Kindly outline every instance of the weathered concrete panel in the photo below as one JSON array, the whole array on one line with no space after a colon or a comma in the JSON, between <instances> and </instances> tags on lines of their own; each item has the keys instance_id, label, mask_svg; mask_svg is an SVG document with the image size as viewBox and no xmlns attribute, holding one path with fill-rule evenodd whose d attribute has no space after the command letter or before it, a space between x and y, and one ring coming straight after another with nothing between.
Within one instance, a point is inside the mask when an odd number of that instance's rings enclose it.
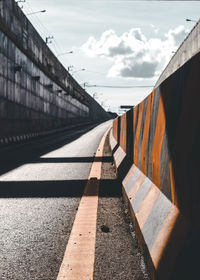
<instances>
[{"instance_id":1,"label":"weathered concrete panel","mask_svg":"<svg viewBox=\"0 0 200 280\"><path fill-rule=\"evenodd\" d=\"M199 161L200 155L200 109L199 80L200 58L199 46L200 23L198 23L178 51L161 76L154 91L143 101L134 108L133 115L133 137L127 138L127 144L134 146L133 163L128 173L122 174L123 180L123 192L129 204L136 225L139 244L143 250L152 273L152 279L166 280L195 278L193 271L194 264L198 258L200 242L199 241L200 221L199 217L200 209L199 199L200 195L199 181L200 167ZM120 146L114 154L115 162L121 157L126 158ZM123 131L132 131L132 127L126 126L121 122L119 134L122 138ZM118 144L122 145L123 141L117 138ZM149 181L146 187L144 181Z\"/></svg>"},{"instance_id":2,"label":"weathered concrete panel","mask_svg":"<svg viewBox=\"0 0 200 280\"><path fill-rule=\"evenodd\" d=\"M99 104L90 96L85 91L73 78L60 63L23 13L14 0L7 1L0 1L0 92L0 97L5 99L0 103L5 107L1 114L4 119L10 120L13 124L8 124L7 129L1 129L0 134L0 138L10 136L16 131L15 126L19 128L20 121L25 120L21 123L22 129L17 130L17 133L21 132L26 133L30 131L40 131L47 129L57 128L72 122L82 122L90 120L101 121L110 117ZM39 120L36 127L34 120Z\"/></svg>"},{"instance_id":3,"label":"weathered concrete panel","mask_svg":"<svg viewBox=\"0 0 200 280\"><path fill-rule=\"evenodd\" d=\"M170 200L187 216L200 226L199 218L195 215L200 212L200 205L195 201L199 194L199 184L198 175L200 171L197 159L200 155L199 143L198 145L200 116L199 111L200 97L198 93L199 83L199 72L200 52L169 77L148 97L142 102L134 108L134 131L134 164L144 172L144 173L166 196ZM130 129L121 122L120 135L122 137L122 130L126 131ZM123 144L123 140L119 141L121 147Z\"/></svg>"}]
</instances>

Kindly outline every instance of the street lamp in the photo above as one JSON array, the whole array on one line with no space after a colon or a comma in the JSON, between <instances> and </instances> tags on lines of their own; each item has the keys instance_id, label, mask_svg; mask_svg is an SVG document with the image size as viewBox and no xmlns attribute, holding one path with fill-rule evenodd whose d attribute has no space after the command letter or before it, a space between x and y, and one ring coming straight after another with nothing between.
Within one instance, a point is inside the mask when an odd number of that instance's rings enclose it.
<instances>
[{"instance_id":1,"label":"street lamp","mask_svg":"<svg viewBox=\"0 0 200 280\"><path fill-rule=\"evenodd\" d=\"M88 83L88 82L84 82L83 84L79 84L84 86L83 87L85 90L86 86L90 85Z\"/></svg>"},{"instance_id":2,"label":"street lamp","mask_svg":"<svg viewBox=\"0 0 200 280\"><path fill-rule=\"evenodd\" d=\"M95 93L94 92L92 96L95 100L96 97L98 97L98 93L96 92Z\"/></svg>"},{"instance_id":3,"label":"street lamp","mask_svg":"<svg viewBox=\"0 0 200 280\"><path fill-rule=\"evenodd\" d=\"M83 68L72 72L72 74L73 74L80 71L85 71L87 69Z\"/></svg>"},{"instance_id":4,"label":"street lamp","mask_svg":"<svg viewBox=\"0 0 200 280\"><path fill-rule=\"evenodd\" d=\"M14 3L20 4L18 3L25 3L27 1L25 0L19 0ZM23 4L21 7L19 6L22 10L23 8Z\"/></svg>"},{"instance_id":5,"label":"street lamp","mask_svg":"<svg viewBox=\"0 0 200 280\"><path fill-rule=\"evenodd\" d=\"M102 97L102 93L94 92L92 95L93 98L95 99L99 99L100 97L101 95Z\"/></svg>"},{"instance_id":6,"label":"street lamp","mask_svg":"<svg viewBox=\"0 0 200 280\"><path fill-rule=\"evenodd\" d=\"M68 72L73 71L74 66L72 65L71 65L67 67Z\"/></svg>"},{"instance_id":7,"label":"street lamp","mask_svg":"<svg viewBox=\"0 0 200 280\"><path fill-rule=\"evenodd\" d=\"M186 19L187 22L193 22L197 23L197 21L195 20L190 19Z\"/></svg>"},{"instance_id":8,"label":"street lamp","mask_svg":"<svg viewBox=\"0 0 200 280\"><path fill-rule=\"evenodd\" d=\"M69 52L62 53L57 55L57 57L62 56L68 54L72 54L74 52L72 51L67 51Z\"/></svg>"},{"instance_id":9,"label":"street lamp","mask_svg":"<svg viewBox=\"0 0 200 280\"><path fill-rule=\"evenodd\" d=\"M40 10L42 11L38 11L26 14L26 16L35 14L40 13L45 13L47 11L45 10Z\"/></svg>"},{"instance_id":10,"label":"street lamp","mask_svg":"<svg viewBox=\"0 0 200 280\"><path fill-rule=\"evenodd\" d=\"M47 44L52 43L52 39L55 38L53 36L49 36L45 38L46 45Z\"/></svg>"},{"instance_id":11,"label":"street lamp","mask_svg":"<svg viewBox=\"0 0 200 280\"><path fill-rule=\"evenodd\" d=\"M84 68L76 70L72 70L75 68L73 67L75 66L71 65L67 67L68 72L72 71L70 72L73 74L80 71L84 71L87 69Z\"/></svg>"}]
</instances>

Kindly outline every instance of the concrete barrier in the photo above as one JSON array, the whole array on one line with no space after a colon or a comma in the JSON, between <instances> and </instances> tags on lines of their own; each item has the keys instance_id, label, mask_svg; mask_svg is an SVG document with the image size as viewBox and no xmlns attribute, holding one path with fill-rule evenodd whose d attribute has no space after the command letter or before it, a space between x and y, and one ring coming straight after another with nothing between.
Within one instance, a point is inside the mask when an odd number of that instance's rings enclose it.
<instances>
[{"instance_id":1,"label":"concrete barrier","mask_svg":"<svg viewBox=\"0 0 200 280\"><path fill-rule=\"evenodd\" d=\"M138 242L146 257L146 261L152 274L152 279L196 279L198 252L200 248L200 220L199 216L200 210L199 199L200 195L199 180L200 166L199 162L200 154L200 111L199 78L200 52L189 60L165 80L145 99L132 110L114 120L113 130L110 136L110 141L119 177L121 177L124 196L129 202L130 210L137 227Z\"/></svg>"}]
</instances>

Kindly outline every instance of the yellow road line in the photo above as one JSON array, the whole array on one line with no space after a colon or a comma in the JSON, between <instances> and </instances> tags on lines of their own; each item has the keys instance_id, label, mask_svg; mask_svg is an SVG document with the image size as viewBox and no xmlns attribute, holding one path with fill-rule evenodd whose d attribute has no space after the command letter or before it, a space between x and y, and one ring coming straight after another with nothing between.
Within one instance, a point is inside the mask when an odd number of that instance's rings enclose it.
<instances>
[{"instance_id":1,"label":"yellow road line","mask_svg":"<svg viewBox=\"0 0 200 280\"><path fill-rule=\"evenodd\" d=\"M89 175L88 182L86 186L82 197L79 206L72 229L69 239L61 266L56 280L93 280L94 265L95 257L96 229L97 217L98 199L99 181L101 177L101 168L102 162L93 162L91 170ZM102 157L105 140L108 130L107 130L102 139L96 153L96 157Z\"/></svg>"}]
</instances>

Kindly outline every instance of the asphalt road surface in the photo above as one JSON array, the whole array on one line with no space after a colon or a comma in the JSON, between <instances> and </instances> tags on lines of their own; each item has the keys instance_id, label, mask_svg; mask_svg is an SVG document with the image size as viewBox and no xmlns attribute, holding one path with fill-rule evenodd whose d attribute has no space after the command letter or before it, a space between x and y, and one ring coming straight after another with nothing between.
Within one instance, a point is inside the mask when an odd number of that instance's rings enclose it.
<instances>
[{"instance_id":1,"label":"asphalt road surface","mask_svg":"<svg viewBox=\"0 0 200 280\"><path fill-rule=\"evenodd\" d=\"M75 130L70 130L64 132L27 143L13 145L0 150L0 260L0 280L55 280L57 276L75 216L80 199L87 180L95 152L103 135L112 122L107 122L95 127L89 126Z\"/></svg>"}]
</instances>

